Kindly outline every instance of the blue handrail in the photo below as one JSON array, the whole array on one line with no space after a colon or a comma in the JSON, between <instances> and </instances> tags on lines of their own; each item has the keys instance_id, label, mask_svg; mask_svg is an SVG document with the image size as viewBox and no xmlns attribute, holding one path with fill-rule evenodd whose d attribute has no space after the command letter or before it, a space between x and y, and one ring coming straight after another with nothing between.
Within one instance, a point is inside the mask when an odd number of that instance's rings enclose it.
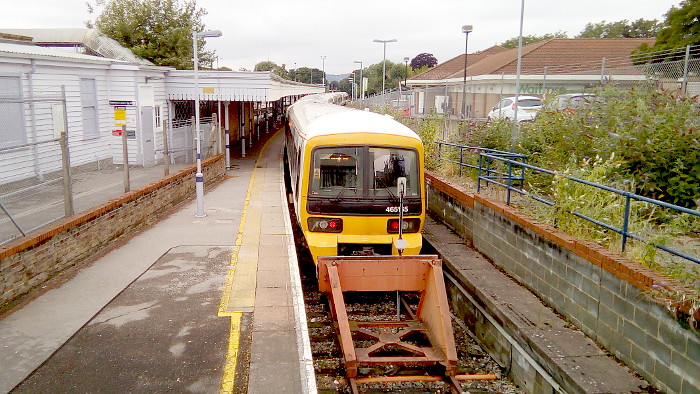
<instances>
[{"instance_id":1,"label":"blue handrail","mask_svg":"<svg viewBox=\"0 0 700 394\"><path fill-rule=\"evenodd\" d=\"M625 200L625 208L622 229L613 225L574 211L569 212L573 215L615 232L622 236L621 250L624 253L628 237L643 242L650 241L629 231L629 221L631 206L631 200L636 200L680 212L700 217L700 211L695 210L653 199L612 187L588 181L580 178L564 175L554 171L527 164L525 155L477 147L437 141L438 147L438 159L450 162L460 166L460 177L462 167L468 167L477 170L477 192L480 191L482 179L487 184L494 184L507 188L507 204L510 205L512 191L528 196L535 200L550 206L556 205L555 203L529 193L523 190L525 169L560 177L623 196ZM657 248L684 259L700 264L700 258L673 249L660 244L652 244ZM442 145L459 148L460 152L460 161L453 160L441 157ZM463 162L463 149L479 153L478 166ZM492 169L491 165L493 161L504 163L507 167L507 172ZM514 165L520 168L519 174L513 175L513 169Z\"/></svg>"}]
</instances>

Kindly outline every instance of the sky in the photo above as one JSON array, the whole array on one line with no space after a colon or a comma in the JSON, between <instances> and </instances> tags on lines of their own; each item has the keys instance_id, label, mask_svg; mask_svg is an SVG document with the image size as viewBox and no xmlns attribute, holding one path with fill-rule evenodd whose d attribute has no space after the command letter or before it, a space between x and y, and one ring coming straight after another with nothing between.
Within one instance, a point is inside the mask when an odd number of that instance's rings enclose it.
<instances>
[{"instance_id":1,"label":"sky","mask_svg":"<svg viewBox=\"0 0 700 394\"><path fill-rule=\"evenodd\" d=\"M398 41L386 44L386 59L396 63L403 63L404 56L410 59L421 53L433 54L440 64L465 52L465 35L462 31L462 25L472 25L473 29L468 38L468 53L483 50L517 36L520 28L521 0L403 0L399 1L375 0L336 1L332 0L197 0L197 5L208 12L202 19L207 29L221 29L223 37L207 39L206 49L216 51L220 66L227 66L235 70L243 68L252 70L257 62L269 60L287 68L308 67L323 69L328 74L344 74L360 67L353 61L362 61L364 67L383 61L383 45L372 41L394 39ZM669 9L680 4L681 0L524 0L523 35L540 35L562 31L572 37L580 33L587 23L610 22L642 19L663 21ZM0 28L35 28L84 27L84 21L95 17L87 13L86 0L3 0Z\"/></svg>"}]
</instances>

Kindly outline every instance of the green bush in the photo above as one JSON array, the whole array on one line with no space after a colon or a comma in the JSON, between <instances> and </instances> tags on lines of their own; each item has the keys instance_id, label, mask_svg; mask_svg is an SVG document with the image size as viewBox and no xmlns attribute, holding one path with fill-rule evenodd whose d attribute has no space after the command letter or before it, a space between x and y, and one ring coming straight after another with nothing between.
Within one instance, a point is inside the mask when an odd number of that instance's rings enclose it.
<instances>
[{"instance_id":1,"label":"green bush","mask_svg":"<svg viewBox=\"0 0 700 394\"><path fill-rule=\"evenodd\" d=\"M634 192L644 196L695 209L700 198L700 121L695 98L678 98L670 93L642 87L630 90L604 89L600 92L600 99L589 106L571 111L543 111L534 122L522 125L518 141L518 150L528 156L528 163L557 171L571 170L581 165L585 159L598 156L608 158L615 153L621 163L617 176L610 180L614 183L626 182L636 185ZM498 130L499 125L495 125L493 129Z\"/></svg>"}]
</instances>

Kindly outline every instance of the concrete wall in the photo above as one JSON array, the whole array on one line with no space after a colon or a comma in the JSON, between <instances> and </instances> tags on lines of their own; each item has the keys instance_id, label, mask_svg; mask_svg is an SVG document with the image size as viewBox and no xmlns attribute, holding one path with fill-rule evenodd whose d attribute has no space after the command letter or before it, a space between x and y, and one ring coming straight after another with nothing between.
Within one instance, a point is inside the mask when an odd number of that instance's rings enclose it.
<instances>
[{"instance_id":1,"label":"concrete wall","mask_svg":"<svg viewBox=\"0 0 700 394\"><path fill-rule=\"evenodd\" d=\"M52 278L68 272L111 247L117 242L159 219L170 211L178 204L194 196L195 183L194 174L196 166L184 170L96 207L65 219L19 239L0 248L0 313L9 309L33 291L44 285ZM212 184L221 180L225 174L225 164L223 155L218 155L203 162L203 171L208 184Z\"/></svg>"},{"instance_id":2,"label":"concrete wall","mask_svg":"<svg viewBox=\"0 0 700 394\"><path fill-rule=\"evenodd\" d=\"M684 291L681 285L603 248L591 242L574 239L545 224L532 220L504 204L490 201L478 195L472 194L431 174L428 178L428 211L439 217L459 235L471 241L473 246L557 311L565 316L585 333L661 390L676 393L700 393L700 332L681 326L663 302L652 300L647 290L653 285L665 282L675 290ZM681 305L680 309L688 311L688 305Z\"/></svg>"}]
</instances>

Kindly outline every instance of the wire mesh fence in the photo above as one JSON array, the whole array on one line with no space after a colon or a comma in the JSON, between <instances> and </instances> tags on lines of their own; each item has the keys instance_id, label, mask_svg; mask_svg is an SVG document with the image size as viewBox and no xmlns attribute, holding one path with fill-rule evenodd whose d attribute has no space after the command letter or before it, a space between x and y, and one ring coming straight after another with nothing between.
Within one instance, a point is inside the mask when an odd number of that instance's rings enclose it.
<instances>
[{"instance_id":1,"label":"wire mesh fence","mask_svg":"<svg viewBox=\"0 0 700 394\"><path fill-rule=\"evenodd\" d=\"M688 47L647 53L633 54L625 57L603 58L597 60L571 64L555 64L540 66L525 67L519 79L519 89L518 94L551 97L559 94L593 92L606 85L612 85L623 89L644 86L673 91L683 95L693 96L700 95L700 46L686 46ZM435 84L415 87L405 96L409 96L416 102L410 102L411 114L421 116L433 113L460 119L471 118L486 118L489 111L501 98L516 95L516 75L503 73L498 74L471 76L447 81L435 81ZM368 107L387 105L394 100L399 99L398 92L392 92L385 95L371 98Z\"/></svg>"},{"instance_id":2,"label":"wire mesh fence","mask_svg":"<svg viewBox=\"0 0 700 394\"><path fill-rule=\"evenodd\" d=\"M98 106L93 112L85 110L84 101L78 96L66 95L66 88L59 86L43 86L39 90L17 77L0 77L0 181L0 245L27 234L73 214L92 208L194 163L196 159L196 136L194 130L191 104L184 103L173 106L183 108L180 118L168 123L167 115L160 119L160 108L154 117L155 165L147 165L138 139L132 129L121 129L122 137L101 133L86 139L86 124L94 122L98 130L106 125L104 119L100 122ZM221 133L215 113L208 111L200 120L200 136L202 159L221 153ZM123 150L124 142L128 148Z\"/></svg>"},{"instance_id":3,"label":"wire mesh fence","mask_svg":"<svg viewBox=\"0 0 700 394\"><path fill-rule=\"evenodd\" d=\"M66 153L61 140L67 126L65 92L59 88L45 89L39 92L24 92L19 78L5 77L0 80L3 88L0 95L0 146L0 242L21 236L46 224L61 218L72 209L66 200L64 191L65 183L62 161ZM49 200L38 201L39 195L51 195Z\"/></svg>"}]
</instances>

